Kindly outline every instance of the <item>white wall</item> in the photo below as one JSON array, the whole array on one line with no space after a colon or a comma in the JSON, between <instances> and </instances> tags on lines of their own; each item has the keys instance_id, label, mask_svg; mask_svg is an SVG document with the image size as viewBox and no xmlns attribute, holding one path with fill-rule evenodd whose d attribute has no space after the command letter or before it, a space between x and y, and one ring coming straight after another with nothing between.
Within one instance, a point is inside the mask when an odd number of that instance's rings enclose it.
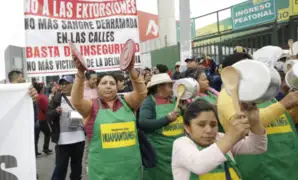
<instances>
[{"instance_id":1,"label":"white wall","mask_svg":"<svg viewBox=\"0 0 298 180\"><path fill-rule=\"evenodd\" d=\"M151 68L152 67L151 58L151 53L144 53L140 55L140 57L142 61L142 68L148 67Z\"/></svg>"},{"instance_id":2,"label":"white wall","mask_svg":"<svg viewBox=\"0 0 298 180\"><path fill-rule=\"evenodd\" d=\"M173 0L158 0L158 7L159 25L160 29L159 34L160 40L163 41L165 45L168 46L176 45L177 43L176 25L175 8L175 1Z\"/></svg>"}]
</instances>

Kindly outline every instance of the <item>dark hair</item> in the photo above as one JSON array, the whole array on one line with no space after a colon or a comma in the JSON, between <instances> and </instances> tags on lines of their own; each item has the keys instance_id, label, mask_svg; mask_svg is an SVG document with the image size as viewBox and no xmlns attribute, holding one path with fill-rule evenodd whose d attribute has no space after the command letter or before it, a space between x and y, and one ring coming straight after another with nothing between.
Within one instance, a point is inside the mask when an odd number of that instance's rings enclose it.
<instances>
[{"instance_id":1,"label":"dark hair","mask_svg":"<svg viewBox=\"0 0 298 180\"><path fill-rule=\"evenodd\" d=\"M147 71L151 72L151 69L147 67L145 67L144 70Z\"/></svg>"},{"instance_id":2,"label":"dark hair","mask_svg":"<svg viewBox=\"0 0 298 180\"><path fill-rule=\"evenodd\" d=\"M157 90L157 85L149 88L148 89L147 96L148 94L148 96L156 94Z\"/></svg>"},{"instance_id":3,"label":"dark hair","mask_svg":"<svg viewBox=\"0 0 298 180\"><path fill-rule=\"evenodd\" d=\"M104 78L106 76L111 76L117 83L117 79L114 73L108 72L104 72L106 73L102 73L98 75L98 80L97 84L99 84L103 77Z\"/></svg>"},{"instance_id":4,"label":"dark hair","mask_svg":"<svg viewBox=\"0 0 298 180\"><path fill-rule=\"evenodd\" d=\"M159 73L167 73L169 69L168 68L166 65L161 64L157 64L156 67L159 71Z\"/></svg>"},{"instance_id":5,"label":"dark hair","mask_svg":"<svg viewBox=\"0 0 298 180\"><path fill-rule=\"evenodd\" d=\"M188 105L185 112L184 113L183 117L184 119L184 124L189 126L192 119L195 119L200 113L208 111L211 111L215 113L217 119L218 121L217 113L215 107L211 104L206 101L201 99L197 99L197 100Z\"/></svg>"},{"instance_id":6,"label":"dark hair","mask_svg":"<svg viewBox=\"0 0 298 180\"><path fill-rule=\"evenodd\" d=\"M118 73L120 72L116 73L115 72L115 77L117 82L120 81L125 81L125 77L124 77L123 73Z\"/></svg>"},{"instance_id":7,"label":"dark hair","mask_svg":"<svg viewBox=\"0 0 298 180\"><path fill-rule=\"evenodd\" d=\"M23 74L21 71L17 70L13 70L8 73L8 78L11 83L12 81L13 83L14 79L15 81L18 76Z\"/></svg>"},{"instance_id":8,"label":"dark hair","mask_svg":"<svg viewBox=\"0 0 298 180\"><path fill-rule=\"evenodd\" d=\"M41 92L44 86L42 83L35 83L37 82L33 83L33 87L35 88L38 93L42 93Z\"/></svg>"},{"instance_id":9,"label":"dark hair","mask_svg":"<svg viewBox=\"0 0 298 180\"><path fill-rule=\"evenodd\" d=\"M236 63L242 60L247 59L252 59L252 58L249 54L245 53L236 53L226 56L222 63L222 68L224 68L228 66L231 66Z\"/></svg>"},{"instance_id":10,"label":"dark hair","mask_svg":"<svg viewBox=\"0 0 298 180\"><path fill-rule=\"evenodd\" d=\"M194 78L192 79L198 80L200 76L204 73L205 73L205 70L201 68L198 68L193 70L187 74L186 75L187 78Z\"/></svg>"},{"instance_id":11,"label":"dark hair","mask_svg":"<svg viewBox=\"0 0 298 180\"><path fill-rule=\"evenodd\" d=\"M96 76L96 72L92 70L88 70L85 74L86 79L89 80L94 73Z\"/></svg>"}]
</instances>

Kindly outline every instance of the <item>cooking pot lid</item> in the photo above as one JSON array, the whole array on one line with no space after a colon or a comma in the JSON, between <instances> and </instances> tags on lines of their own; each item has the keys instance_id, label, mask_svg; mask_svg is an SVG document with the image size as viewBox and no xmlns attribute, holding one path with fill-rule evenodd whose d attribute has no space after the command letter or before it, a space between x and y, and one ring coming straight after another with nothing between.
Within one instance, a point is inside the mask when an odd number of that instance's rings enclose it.
<instances>
[{"instance_id":1,"label":"cooking pot lid","mask_svg":"<svg viewBox=\"0 0 298 180\"><path fill-rule=\"evenodd\" d=\"M69 44L73 54L78 58L81 64L81 65L86 72L88 69L88 67L85 61L80 52L73 43L69 41Z\"/></svg>"},{"instance_id":2,"label":"cooking pot lid","mask_svg":"<svg viewBox=\"0 0 298 180\"><path fill-rule=\"evenodd\" d=\"M258 61L252 60L243 60L239 62L238 62L233 65L240 73L241 74L241 78L239 86L239 99L242 101L254 101L258 99L264 95L266 93L269 86L271 82L271 76L270 69L263 63Z\"/></svg>"},{"instance_id":3,"label":"cooking pot lid","mask_svg":"<svg viewBox=\"0 0 298 180\"><path fill-rule=\"evenodd\" d=\"M177 90L179 85L181 84L185 86L185 92L183 94L181 98L182 100L186 100L195 96L196 96L197 92L199 88L199 85L197 81L192 78L185 78L177 80L176 80L173 86L173 93L176 98L178 93Z\"/></svg>"},{"instance_id":4,"label":"cooking pot lid","mask_svg":"<svg viewBox=\"0 0 298 180\"><path fill-rule=\"evenodd\" d=\"M120 57L120 69L124 71L127 70L127 69L132 61L135 55L135 42L131 39L129 39L124 45L121 52Z\"/></svg>"},{"instance_id":5,"label":"cooking pot lid","mask_svg":"<svg viewBox=\"0 0 298 180\"><path fill-rule=\"evenodd\" d=\"M265 46L255 52L253 55L254 60L265 63L268 67L273 67L279 59L283 53L283 49L277 46Z\"/></svg>"}]
</instances>

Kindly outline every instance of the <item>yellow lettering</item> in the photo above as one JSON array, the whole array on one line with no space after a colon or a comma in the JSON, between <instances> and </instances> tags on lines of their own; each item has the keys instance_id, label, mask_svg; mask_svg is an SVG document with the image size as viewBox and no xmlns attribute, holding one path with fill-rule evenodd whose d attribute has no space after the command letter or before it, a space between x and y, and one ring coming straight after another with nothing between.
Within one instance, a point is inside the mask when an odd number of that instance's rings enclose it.
<instances>
[{"instance_id":1,"label":"yellow lettering","mask_svg":"<svg viewBox=\"0 0 298 180\"><path fill-rule=\"evenodd\" d=\"M266 127L267 131L267 134L275 134L291 132L293 131L289 123L288 119L285 114L284 114L280 116L279 119L268 126Z\"/></svg>"},{"instance_id":2,"label":"yellow lettering","mask_svg":"<svg viewBox=\"0 0 298 180\"><path fill-rule=\"evenodd\" d=\"M179 116L176 121L173 122L168 125L162 129L162 134L165 136L176 136L180 135L184 133L184 125L182 116Z\"/></svg>"}]
</instances>

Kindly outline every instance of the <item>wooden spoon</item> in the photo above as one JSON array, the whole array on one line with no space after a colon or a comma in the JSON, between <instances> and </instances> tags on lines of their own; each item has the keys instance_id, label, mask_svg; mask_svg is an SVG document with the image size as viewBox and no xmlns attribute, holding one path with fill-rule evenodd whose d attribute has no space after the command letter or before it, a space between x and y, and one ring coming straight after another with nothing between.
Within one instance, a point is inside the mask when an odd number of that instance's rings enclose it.
<instances>
[{"instance_id":1,"label":"wooden spoon","mask_svg":"<svg viewBox=\"0 0 298 180\"><path fill-rule=\"evenodd\" d=\"M241 112L239 102L238 91L239 89L240 75L239 73L234 67L230 66L225 68L221 71L221 76L224 86L231 94L233 105L236 112L236 113L240 113Z\"/></svg>"},{"instance_id":2,"label":"wooden spoon","mask_svg":"<svg viewBox=\"0 0 298 180\"><path fill-rule=\"evenodd\" d=\"M292 57L294 55L293 48L293 43L294 45L293 39L289 39L288 41L289 49L291 52Z\"/></svg>"},{"instance_id":3,"label":"wooden spoon","mask_svg":"<svg viewBox=\"0 0 298 180\"><path fill-rule=\"evenodd\" d=\"M289 64L287 66L287 72L289 72L291 70L292 66L293 65Z\"/></svg>"},{"instance_id":4,"label":"wooden spoon","mask_svg":"<svg viewBox=\"0 0 298 180\"><path fill-rule=\"evenodd\" d=\"M177 112L178 112L178 106L180 102L180 100L185 91L185 86L183 84L179 84L177 90L177 99L174 111Z\"/></svg>"}]
</instances>

